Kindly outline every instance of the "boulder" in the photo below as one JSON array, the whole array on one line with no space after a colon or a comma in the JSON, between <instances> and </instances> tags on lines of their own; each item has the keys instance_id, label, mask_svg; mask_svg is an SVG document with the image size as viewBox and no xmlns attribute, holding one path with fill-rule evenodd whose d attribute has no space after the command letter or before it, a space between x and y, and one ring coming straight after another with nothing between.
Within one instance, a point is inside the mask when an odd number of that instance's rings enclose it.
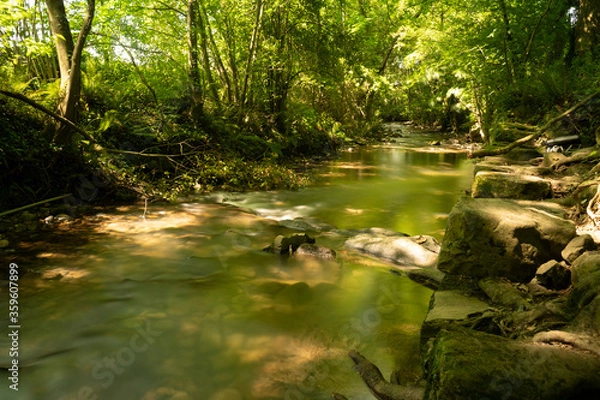
<instances>
[{"instance_id":1,"label":"boulder","mask_svg":"<svg viewBox=\"0 0 600 400\"><path fill-rule=\"evenodd\" d=\"M272 244L262 250L264 251L282 255L289 255L294 253L301 245L306 243L311 244L315 244L315 239L304 233L298 233L288 236L278 235L274 240Z\"/></svg>"},{"instance_id":2,"label":"boulder","mask_svg":"<svg viewBox=\"0 0 600 400\"><path fill-rule=\"evenodd\" d=\"M445 274L435 268L414 268L406 271L406 276L415 282L420 284L433 290L437 290L445 276Z\"/></svg>"},{"instance_id":3,"label":"boulder","mask_svg":"<svg viewBox=\"0 0 600 400\"><path fill-rule=\"evenodd\" d=\"M525 162L542 157L543 156L537 149L533 148L522 148L518 147L511 150L503 156L507 159L514 162Z\"/></svg>"},{"instance_id":4,"label":"boulder","mask_svg":"<svg viewBox=\"0 0 600 400\"><path fill-rule=\"evenodd\" d=\"M365 233L359 234L347 240L345 244L347 247L361 251L377 257L392 261L397 264L405 266L432 267L436 265L440 246L439 242L433 237L421 235L417 236L409 237L402 234L391 235L387 232L385 233Z\"/></svg>"},{"instance_id":5,"label":"boulder","mask_svg":"<svg viewBox=\"0 0 600 400\"><path fill-rule=\"evenodd\" d=\"M546 198L550 195L552 186L549 181L537 177L526 175L517 175L509 173L481 171L476 174L472 188L472 197L477 198L509 198L525 200L538 200Z\"/></svg>"},{"instance_id":6,"label":"boulder","mask_svg":"<svg viewBox=\"0 0 600 400\"><path fill-rule=\"evenodd\" d=\"M438 261L438 269L448 274L465 275L479 278L490 277L505 277L513 281L527 283L534 277L538 266L552 259L560 259L560 252L576 234L574 223L564 219L564 212L559 206L554 204L498 199L474 199L465 196L461 198L450 213Z\"/></svg>"},{"instance_id":7,"label":"boulder","mask_svg":"<svg viewBox=\"0 0 600 400\"><path fill-rule=\"evenodd\" d=\"M592 236L588 234L577 236L570 241L561 253L563 259L571 264L580 256L587 251L592 251L597 249L597 246Z\"/></svg>"},{"instance_id":8,"label":"boulder","mask_svg":"<svg viewBox=\"0 0 600 400\"><path fill-rule=\"evenodd\" d=\"M466 329L456 329L440 333L424 358L427 378L427 386L423 399L543 399L547 400L572 399L596 399L600 390L600 358L587 352L576 351L566 346L558 346L530 341L509 340L498 336Z\"/></svg>"},{"instance_id":9,"label":"boulder","mask_svg":"<svg viewBox=\"0 0 600 400\"><path fill-rule=\"evenodd\" d=\"M573 326L577 329L581 331L589 332L596 335L600 335L600 251L585 253L575 261L571 267L571 275L573 287L570 293L568 300L573 312L576 316L573 322Z\"/></svg>"},{"instance_id":10,"label":"boulder","mask_svg":"<svg viewBox=\"0 0 600 400\"><path fill-rule=\"evenodd\" d=\"M296 256L304 256L315 257L321 259L332 259L336 258L336 252L333 250L327 247L319 245L307 243L304 243L300 245L295 253Z\"/></svg>"},{"instance_id":11,"label":"boulder","mask_svg":"<svg viewBox=\"0 0 600 400\"><path fill-rule=\"evenodd\" d=\"M440 331L469 318L474 315L481 314L492 308L489 304L476 298L465 296L461 291L447 290L439 290L434 292L431 298L428 313L421 327L420 340L422 346L431 339L435 338Z\"/></svg>"},{"instance_id":12,"label":"boulder","mask_svg":"<svg viewBox=\"0 0 600 400\"><path fill-rule=\"evenodd\" d=\"M553 290L563 290L567 288L571 285L571 271L563 262L559 262L555 260L551 260L540 266L536 272L537 281L546 288Z\"/></svg>"},{"instance_id":13,"label":"boulder","mask_svg":"<svg viewBox=\"0 0 600 400\"><path fill-rule=\"evenodd\" d=\"M531 309L531 304L527 301L527 296L510 282L504 279L488 277L480 280L478 284L482 291L486 294L493 304L498 305L511 310L527 310Z\"/></svg>"}]
</instances>

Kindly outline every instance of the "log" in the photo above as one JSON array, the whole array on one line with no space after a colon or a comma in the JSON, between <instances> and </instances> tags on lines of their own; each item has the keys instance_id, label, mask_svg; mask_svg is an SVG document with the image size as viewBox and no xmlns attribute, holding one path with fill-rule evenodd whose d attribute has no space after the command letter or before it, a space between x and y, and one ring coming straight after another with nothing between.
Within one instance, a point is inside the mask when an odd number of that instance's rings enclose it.
<instances>
[{"instance_id":1,"label":"log","mask_svg":"<svg viewBox=\"0 0 600 400\"><path fill-rule=\"evenodd\" d=\"M491 150L486 150L484 149L472 152L469 156L469 158L478 158L488 156L495 156L504 154L515 148L525 144L538 138L548 130L552 125L571 114L595 98L600 95L600 90L598 90L575 105L558 116L553 118L542 126L535 129L533 133L517 140L503 147Z\"/></svg>"},{"instance_id":2,"label":"log","mask_svg":"<svg viewBox=\"0 0 600 400\"><path fill-rule=\"evenodd\" d=\"M378 367L369 361L356 350L350 350L349 355L355 364L354 368L361 377L374 396L380 400L420 400L423 398L424 388L394 385L386 381Z\"/></svg>"},{"instance_id":3,"label":"log","mask_svg":"<svg viewBox=\"0 0 600 400\"><path fill-rule=\"evenodd\" d=\"M70 192L69 194L67 194L51 198L27 205L0 213L0 217L27 209L53 201L65 198L71 196Z\"/></svg>"}]
</instances>

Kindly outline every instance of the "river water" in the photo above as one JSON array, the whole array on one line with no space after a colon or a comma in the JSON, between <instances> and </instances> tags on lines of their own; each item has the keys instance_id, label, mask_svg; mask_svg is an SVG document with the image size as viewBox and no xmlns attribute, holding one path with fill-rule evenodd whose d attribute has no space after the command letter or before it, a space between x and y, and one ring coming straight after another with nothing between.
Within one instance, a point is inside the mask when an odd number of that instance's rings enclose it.
<instances>
[{"instance_id":1,"label":"river water","mask_svg":"<svg viewBox=\"0 0 600 400\"><path fill-rule=\"evenodd\" d=\"M344 152L340 158L318 169L316 182L304 190L292 192L218 193L171 205L130 206L104 210L95 216L95 229L86 241L62 252L39 253L37 265L19 265L21 269L37 270L20 277L19 393L8 389L8 370L2 369L1 399L208 399L212 400L291 399L330 399L330 392L338 392L352 399L371 399L369 392L353 369L347 351L353 347L379 366L387 379L395 369L408 381L419 375L418 334L432 292L401 275L389 273L394 266L343 248L348 231L376 227L442 238L447 215L460 194L471 184L471 169L464 153L444 152L425 143L433 139L430 134L413 133L390 144ZM335 249L337 261L283 258L261 251L276 235L306 231L321 244ZM6 337L0 339L0 364L6 369L10 344Z\"/></svg>"}]
</instances>

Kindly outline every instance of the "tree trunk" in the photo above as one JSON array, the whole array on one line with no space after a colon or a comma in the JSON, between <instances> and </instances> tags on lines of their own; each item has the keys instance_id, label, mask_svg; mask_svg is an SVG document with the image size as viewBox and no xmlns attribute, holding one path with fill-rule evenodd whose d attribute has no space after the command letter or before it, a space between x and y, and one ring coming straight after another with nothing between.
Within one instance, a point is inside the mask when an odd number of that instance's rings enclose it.
<instances>
[{"instance_id":1,"label":"tree trunk","mask_svg":"<svg viewBox=\"0 0 600 400\"><path fill-rule=\"evenodd\" d=\"M248 50L248 54L242 87L240 97L240 108L239 117L243 118L244 107L247 105L249 96L248 93L248 88L249 84L256 52L258 47L259 37L261 29L264 6L263 0L257 0L255 22Z\"/></svg>"},{"instance_id":2,"label":"tree trunk","mask_svg":"<svg viewBox=\"0 0 600 400\"><path fill-rule=\"evenodd\" d=\"M208 90L218 108L220 105L220 98L213 78L210 59L208 47L209 45L209 39L207 33L207 29L204 18L205 17L203 4L202 8L198 8L196 17L197 19L197 25L200 33L202 54L203 62L203 66L208 86ZM202 5L202 0L199 1Z\"/></svg>"},{"instance_id":3,"label":"tree trunk","mask_svg":"<svg viewBox=\"0 0 600 400\"><path fill-rule=\"evenodd\" d=\"M51 30L55 40L61 80L61 90L66 90L67 82L69 78L71 66L71 58L74 48L74 43L63 0L46 0Z\"/></svg>"},{"instance_id":4,"label":"tree trunk","mask_svg":"<svg viewBox=\"0 0 600 400\"><path fill-rule=\"evenodd\" d=\"M188 62L188 73L191 95L191 116L194 123L198 126L202 126L204 118L204 98L203 89L200 80L200 76L198 46L198 7L197 0L188 0L187 8Z\"/></svg>"},{"instance_id":5,"label":"tree trunk","mask_svg":"<svg viewBox=\"0 0 600 400\"><path fill-rule=\"evenodd\" d=\"M581 55L590 52L595 56L599 56L600 51L598 47L600 44L600 2L597 0L579 0L579 4L575 29L576 31L576 54Z\"/></svg>"},{"instance_id":6,"label":"tree trunk","mask_svg":"<svg viewBox=\"0 0 600 400\"><path fill-rule=\"evenodd\" d=\"M83 51L87 37L91 29L95 11L95 0L88 0L83 24L77 38L76 44L74 46L70 26L67 18L63 0L46 0L48 9L52 32L56 39L58 58L61 77L62 100L59 106L59 114L66 119L74 123L77 123L77 109L81 92L81 64ZM55 139L57 143L72 149L76 147L74 131L69 124L60 124Z\"/></svg>"}]
</instances>

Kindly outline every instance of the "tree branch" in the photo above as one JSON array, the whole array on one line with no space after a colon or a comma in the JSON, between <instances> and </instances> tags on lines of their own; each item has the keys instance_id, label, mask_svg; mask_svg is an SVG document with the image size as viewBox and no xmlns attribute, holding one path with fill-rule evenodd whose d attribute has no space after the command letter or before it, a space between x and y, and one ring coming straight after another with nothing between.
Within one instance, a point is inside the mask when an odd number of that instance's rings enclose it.
<instances>
[{"instance_id":1,"label":"tree branch","mask_svg":"<svg viewBox=\"0 0 600 400\"><path fill-rule=\"evenodd\" d=\"M57 114L52 111L21 94L3 90L0 90L0 94L19 100L48 115L62 123L64 123L83 136L84 138L92 143L96 144L96 140L86 132L71 121Z\"/></svg>"},{"instance_id":2,"label":"tree branch","mask_svg":"<svg viewBox=\"0 0 600 400\"><path fill-rule=\"evenodd\" d=\"M534 133L519 139L509 144L509 145L492 150L479 150L474 152L469 155L469 158L475 158L487 156L494 156L504 154L513 149L538 138L550 128L554 124L577 110L596 97L600 95L600 90L598 90L575 105L558 116L553 118L543 125L535 129Z\"/></svg>"}]
</instances>

